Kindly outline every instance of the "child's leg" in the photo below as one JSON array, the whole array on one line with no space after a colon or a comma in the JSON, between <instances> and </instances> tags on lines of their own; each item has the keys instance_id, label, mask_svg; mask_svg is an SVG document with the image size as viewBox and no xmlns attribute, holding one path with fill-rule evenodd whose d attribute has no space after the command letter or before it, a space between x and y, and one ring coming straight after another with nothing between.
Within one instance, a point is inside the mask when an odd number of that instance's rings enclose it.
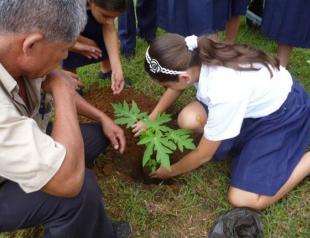
<instances>
[{"instance_id":1,"label":"child's leg","mask_svg":"<svg viewBox=\"0 0 310 238\"><path fill-rule=\"evenodd\" d=\"M287 45L279 44L278 47L277 52L277 56L280 62L280 65L284 66L282 67L287 67L287 65L289 61L291 53L293 48L292 47Z\"/></svg>"},{"instance_id":2,"label":"child's leg","mask_svg":"<svg viewBox=\"0 0 310 238\"><path fill-rule=\"evenodd\" d=\"M240 17L238 16L233 16L227 21L226 25L225 34L225 38L224 42L229 44L233 44L235 42L236 36L237 36L240 24Z\"/></svg>"},{"instance_id":3,"label":"child's leg","mask_svg":"<svg viewBox=\"0 0 310 238\"><path fill-rule=\"evenodd\" d=\"M196 101L189 103L179 114L178 117L178 124L180 128L184 128L189 129L195 132L196 133L201 134L203 131L204 125L206 124L207 118L207 114L205 109L202 104Z\"/></svg>"},{"instance_id":4,"label":"child's leg","mask_svg":"<svg viewBox=\"0 0 310 238\"><path fill-rule=\"evenodd\" d=\"M284 195L290 191L307 176L310 174L310 152L304 153L304 155L285 184L281 188L274 196L269 196L261 195L245 191L234 187L230 187L228 194L228 198L231 204L236 207L248 207L259 210L264 209L281 199Z\"/></svg>"}]
</instances>

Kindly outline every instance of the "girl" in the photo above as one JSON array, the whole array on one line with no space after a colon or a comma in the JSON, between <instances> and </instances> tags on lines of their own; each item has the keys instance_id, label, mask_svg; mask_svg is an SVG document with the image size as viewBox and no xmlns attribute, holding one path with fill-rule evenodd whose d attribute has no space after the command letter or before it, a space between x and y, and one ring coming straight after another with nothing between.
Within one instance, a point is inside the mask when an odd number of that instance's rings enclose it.
<instances>
[{"instance_id":1,"label":"girl","mask_svg":"<svg viewBox=\"0 0 310 238\"><path fill-rule=\"evenodd\" d=\"M122 14L127 8L128 0L88 0L88 21L84 31L81 34L78 40L71 50L67 59L63 63L63 68L70 71L75 72L77 67L101 61L101 67L99 77L103 79L111 77L112 81L111 87L114 93L117 94L121 92L124 86L124 81L123 72L120 60L119 52L118 37L114 24L115 18Z\"/></svg>"},{"instance_id":2,"label":"girl","mask_svg":"<svg viewBox=\"0 0 310 238\"><path fill-rule=\"evenodd\" d=\"M310 48L310 25L309 23L310 1L306 0L298 0L294 1L286 0L274 0L272 1L265 1L265 5L262 26L262 32L268 37L278 42L277 55L280 61L280 64L285 67L287 66L293 47Z\"/></svg>"},{"instance_id":3,"label":"girl","mask_svg":"<svg viewBox=\"0 0 310 238\"><path fill-rule=\"evenodd\" d=\"M249 3L249 0L230 0L229 3L229 18L227 22L226 21L225 32L225 43L233 44L234 43L238 33L240 24L240 16L246 15L247 8Z\"/></svg>"},{"instance_id":4,"label":"girl","mask_svg":"<svg viewBox=\"0 0 310 238\"><path fill-rule=\"evenodd\" d=\"M228 152L234 152L235 157L232 163L232 176L228 197L231 204L238 207L250 207L256 209L264 209L280 199L310 173L310 152L305 153L310 142L310 99L306 92L290 74L286 69L280 66L277 60L260 51L245 45L227 45L223 43L216 43L205 37L199 37L193 36L185 38L176 34L166 34L154 40L146 52L145 69L151 78L168 88L149 117L153 120L158 113L166 110L180 95L185 88L195 85L197 89L196 100L185 107L178 116L178 123L180 127L190 129L203 135L196 150L192 151L172 166L170 172L162 167L150 176L164 179L188 172L213 159L222 160ZM133 133L139 134L144 127L143 122L139 122L134 126Z\"/></svg>"},{"instance_id":5,"label":"girl","mask_svg":"<svg viewBox=\"0 0 310 238\"><path fill-rule=\"evenodd\" d=\"M198 35L210 34L209 37L217 41L217 36L216 32L224 30L226 22L228 19L228 14L229 0L194 0L196 1L188 0L158 0L158 26L171 33L177 33L185 36L193 34Z\"/></svg>"}]
</instances>

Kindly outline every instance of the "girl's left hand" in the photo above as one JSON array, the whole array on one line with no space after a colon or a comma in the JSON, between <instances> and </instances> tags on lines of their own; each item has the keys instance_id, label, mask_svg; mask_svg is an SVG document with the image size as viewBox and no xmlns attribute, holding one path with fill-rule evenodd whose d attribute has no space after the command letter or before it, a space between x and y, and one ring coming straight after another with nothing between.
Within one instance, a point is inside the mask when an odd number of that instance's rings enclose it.
<instances>
[{"instance_id":1,"label":"girl's left hand","mask_svg":"<svg viewBox=\"0 0 310 238\"><path fill-rule=\"evenodd\" d=\"M111 88L113 92L113 94L118 94L123 90L125 83L125 82L122 70L115 70L117 71L112 71L111 82L112 80Z\"/></svg>"},{"instance_id":2,"label":"girl's left hand","mask_svg":"<svg viewBox=\"0 0 310 238\"><path fill-rule=\"evenodd\" d=\"M161 166L154 172L149 174L150 177L153 178L164 179L168 179L168 178L172 177L171 171L168 170L162 166Z\"/></svg>"}]
</instances>

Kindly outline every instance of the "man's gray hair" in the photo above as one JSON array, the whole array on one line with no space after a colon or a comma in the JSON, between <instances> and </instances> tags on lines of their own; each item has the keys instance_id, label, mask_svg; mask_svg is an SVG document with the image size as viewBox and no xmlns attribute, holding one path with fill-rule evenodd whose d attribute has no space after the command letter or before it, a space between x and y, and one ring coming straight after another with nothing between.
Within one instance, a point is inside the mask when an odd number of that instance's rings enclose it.
<instances>
[{"instance_id":1,"label":"man's gray hair","mask_svg":"<svg viewBox=\"0 0 310 238\"><path fill-rule=\"evenodd\" d=\"M38 31L44 34L47 39L51 41L61 41L70 42L76 39L84 28L87 20L86 11L86 0L0 0L0 34L9 34L35 32Z\"/></svg>"}]
</instances>

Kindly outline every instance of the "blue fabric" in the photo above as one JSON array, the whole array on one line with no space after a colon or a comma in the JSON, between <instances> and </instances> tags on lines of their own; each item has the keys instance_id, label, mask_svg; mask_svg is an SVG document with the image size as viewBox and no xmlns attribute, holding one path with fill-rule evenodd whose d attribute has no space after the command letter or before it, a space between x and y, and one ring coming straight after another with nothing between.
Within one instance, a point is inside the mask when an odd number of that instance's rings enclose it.
<instances>
[{"instance_id":1,"label":"blue fabric","mask_svg":"<svg viewBox=\"0 0 310 238\"><path fill-rule=\"evenodd\" d=\"M233 16L241 16L246 14L247 8L250 0L230 0L230 17Z\"/></svg>"},{"instance_id":2,"label":"blue fabric","mask_svg":"<svg viewBox=\"0 0 310 238\"><path fill-rule=\"evenodd\" d=\"M262 26L261 29L264 34L268 37L280 43L295 47L310 48L310 26L309 22L310 4L310 0L297 0L293 1L289 0L269 0L265 2Z\"/></svg>"},{"instance_id":3,"label":"blue fabric","mask_svg":"<svg viewBox=\"0 0 310 238\"><path fill-rule=\"evenodd\" d=\"M138 26L136 28L136 20L133 0L129 0L129 7L127 11L122 15L118 19L118 30L120 38L121 44L121 51L130 53L134 51L136 44L136 36L137 34L146 41L150 41L155 38L156 34L157 26L157 4L156 0L138 0L136 5L136 9Z\"/></svg>"},{"instance_id":4,"label":"blue fabric","mask_svg":"<svg viewBox=\"0 0 310 238\"><path fill-rule=\"evenodd\" d=\"M101 237L114 238L115 236L111 220L107 215L105 211L101 192L94 174L91 170L86 169L84 183L80 194L72 198L64 198L52 196L40 191L26 194L21 189L18 184L11 181L7 181L0 185L0 232L16 230L39 225L43 225L45 229L44 237L49 238L94 238ZM107 138L103 135L101 126L97 123L87 123L81 125L81 131L84 139L86 164L92 166L95 159L105 149L108 144ZM47 133L51 131L51 124L48 129Z\"/></svg>"},{"instance_id":5,"label":"blue fabric","mask_svg":"<svg viewBox=\"0 0 310 238\"><path fill-rule=\"evenodd\" d=\"M259 118L248 118L243 121L240 134L234 138L223 140L214 157L215 161L224 159L229 152L234 156L232 163L231 186L247 191L258 194L271 196L275 194L288 179L291 174L310 144L310 99L307 93L299 84L295 79L292 89L283 105L275 112L265 117Z\"/></svg>"},{"instance_id":6,"label":"blue fabric","mask_svg":"<svg viewBox=\"0 0 310 238\"><path fill-rule=\"evenodd\" d=\"M225 25L228 18L228 8L229 0L194 0L196 1L188 0L158 0L158 26L171 33L177 33L186 36L194 34L198 36L213 33L217 31L221 31L225 29Z\"/></svg>"},{"instance_id":7,"label":"blue fabric","mask_svg":"<svg viewBox=\"0 0 310 238\"><path fill-rule=\"evenodd\" d=\"M52 196L40 191L27 194L21 190L18 184L10 181L5 182L0 188L0 232L11 231L35 226L39 225L43 225L45 229L44 238L96 238L100 237L113 238L115 237L113 226L105 211L102 199L102 194L96 180L96 177L91 170L86 169L84 182L81 193L74 198L64 198Z\"/></svg>"},{"instance_id":8,"label":"blue fabric","mask_svg":"<svg viewBox=\"0 0 310 238\"><path fill-rule=\"evenodd\" d=\"M84 30L81 34L81 35L91 39L94 40L102 52L102 57L97 59L89 59L86 57L80 54L72 52L69 52L68 58L67 59L63 61L63 68L66 69L73 69L86 65L95 63L100 62L104 59L108 58L108 56L103 37L102 29L102 25L98 23L94 17L93 16L90 10L88 10L87 13L88 19L87 24Z\"/></svg>"}]
</instances>

